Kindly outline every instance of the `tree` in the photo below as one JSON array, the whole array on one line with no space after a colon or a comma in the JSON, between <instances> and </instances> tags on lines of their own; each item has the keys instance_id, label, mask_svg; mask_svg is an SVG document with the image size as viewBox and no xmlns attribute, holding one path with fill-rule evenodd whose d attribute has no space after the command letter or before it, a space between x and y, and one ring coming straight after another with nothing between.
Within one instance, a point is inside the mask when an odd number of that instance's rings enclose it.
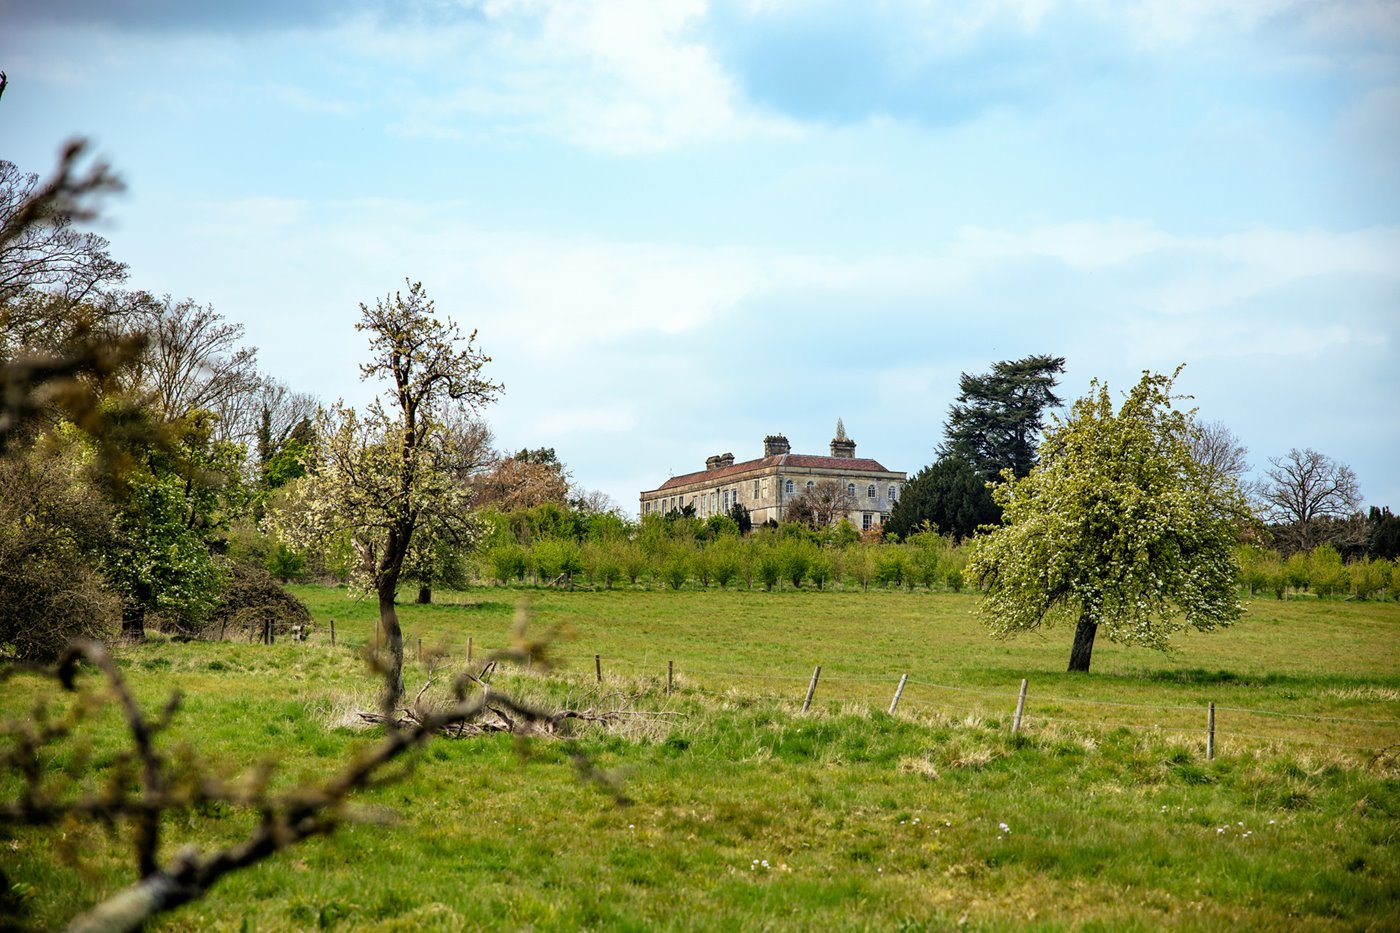
<instances>
[{"instance_id":1,"label":"tree","mask_svg":"<svg viewBox=\"0 0 1400 933\"><path fill-rule=\"evenodd\" d=\"M178 419L200 409L219 415L216 430L221 439L250 440L251 411L257 409L262 379L256 368L256 349L239 345L244 331L242 325L227 322L210 307L197 304L191 298L176 302L168 295L158 298L145 292L131 295L129 315L135 327L149 336L146 349L139 359L136 374L139 385L151 394L152 403L166 419ZM242 426L241 436L231 436L229 432Z\"/></svg>"},{"instance_id":2,"label":"tree","mask_svg":"<svg viewBox=\"0 0 1400 933\"><path fill-rule=\"evenodd\" d=\"M12 162L0 159L0 226L15 233L0 240L0 305L7 305L26 292L34 289L57 298L70 306L94 297L105 285L118 283L126 277L126 266L110 258L107 240L95 234L76 230L73 221L86 218L78 199L93 191L112 190L121 187L102 165L96 166L91 178L101 177L101 183L86 190L64 191L62 185L70 183L71 177L65 174L41 186L37 174L23 172ZM82 151L82 143L69 143L61 168L65 173ZM28 330L26 319L16 317L5 321L6 327Z\"/></svg>"},{"instance_id":3,"label":"tree","mask_svg":"<svg viewBox=\"0 0 1400 933\"><path fill-rule=\"evenodd\" d=\"M483 378L482 369L491 359L475 348L475 331L463 340L457 327L434 317L434 307L420 283L411 283L407 293L397 292L369 306L363 304L357 329L369 335L370 362L361 365L362 378L388 380L390 392L371 403L363 417L340 402L321 418L307 476L298 481L289 507L273 511L273 526L294 545L318 546L348 532L361 559L356 578L375 592L388 656L385 664L398 691L402 691L403 639L395 608L396 591L416 534L430 526L437 534L470 537L480 532L469 510L469 494L452 468L458 461L451 435L441 429L448 411L474 411L495 399L502 387Z\"/></svg>"},{"instance_id":4,"label":"tree","mask_svg":"<svg viewBox=\"0 0 1400 933\"><path fill-rule=\"evenodd\" d=\"M1400 556L1400 517L1394 516L1389 507L1380 507L1372 506L1369 511L1367 521L1367 551L1370 557L1383 560L1392 560Z\"/></svg>"},{"instance_id":5,"label":"tree","mask_svg":"<svg viewBox=\"0 0 1400 933\"><path fill-rule=\"evenodd\" d=\"M1191 452L1192 413L1173 408L1172 377L1146 372L1116 413L1107 385L1094 381L1088 395L1075 403L1069 421L1056 426L1042 445L1042 460L1027 476L993 488L1003 513L1001 526L973 540L967 572L985 591L978 610L997 635L1005 637L1070 618L1078 620L1068 670L1088 672L1096 632L1101 628L1116 642L1164 649L1172 632L1188 626L1205 632L1230 623L1242 613L1235 594L1238 570L1233 551L1235 519L1246 511L1241 495L1213 484Z\"/></svg>"},{"instance_id":6,"label":"tree","mask_svg":"<svg viewBox=\"0 0 1400 933\"><path fill-rule=\"evenodd\" d=\"M1269 457L1270 467L1257 492L1269 518L1277 524L1285 526L1282 538L1287 549L1307 551L1321 541L1320 527L1326 519L1343 519L1358 511L1361 499L1357 477L1350 467L1310 448L1300 451L1294 448L1285 457Z\"/></svg>"},{"instance_id":7,"label":"tree","mask_svg":"<svg viewBox=\"0 0 1400 933\"><path fill-rule=\"evenodd\" d=\"M483 507L489 506L504 511L533 508L548 503L567 505L569 498L569 475L551 447L534 450L523 449L512 456L500 457L489 469L476 475L472 480L477 504Z\"/></svg>"},{"instance_id":8,"label":"tree","mask_svg":"<svg viewBox=\"0 0 1400 933\"><path fill-rule=\"evenodd\" d=\"M884 528L887 535L906 537L915 533L927 522L943 533L950 534L960 540L970 537L982 526L996 522L1001 513L987 486L986 478L961 456L949 455L922 469L905 484Z\"/></svg>"},{"instance_id":9,"label":"tree","mask_svg":"<svg viewBox=\"0 0 1400 933\"><path fill-rule=\"evenodd\" d=\"M1247 458L1248 450L1231 430L1221 422L1205 422L1195 424L1191 433L1191 448L1193 456L1204 471L1209 482L1216 483L1232 483L1238 486L1250 468Z\"/></svg>"},{"instance_id":10,"label":"tree","mask_svg":"<svg viewBox=\"0 0 1400 933\"><path fill-rule=\"evenodd\" d=\"M815 528L824 528L839 520L856 507L856 500L844 483L831 479L826 479L818 482L788 502L784 510L785 521L803 523Z\"/></svg>"},{"instance_id":11,"label":"tree","mask_svg":"<svg viewBox=\"0 0 1400 933\"><path fill-rule=\"evenodd\" d=\"M1017 477L1025 476L1036 462L1036 443L1043 426L1044 409L1062 404L1053 391L1057 382L1056 375L1064 371L1065 358L1035 354L1019 360L996 362L988 375L961 374L958 401L951 406L945 429L946 439L939 449L940 456L960 456L988 480L994 480L1007 468Z\"/></svg>"}]
</instances>

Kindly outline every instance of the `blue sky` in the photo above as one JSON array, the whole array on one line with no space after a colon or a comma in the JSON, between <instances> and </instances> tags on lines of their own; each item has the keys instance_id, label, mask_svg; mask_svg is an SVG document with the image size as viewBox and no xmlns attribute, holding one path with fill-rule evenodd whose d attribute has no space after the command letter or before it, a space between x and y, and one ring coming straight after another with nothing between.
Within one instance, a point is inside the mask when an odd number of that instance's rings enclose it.
<instances>
[{"instance_id":1,"label":"blue sky","mask_svg":"<svg viewBox=\"0 0 1400 933\"><path fill-rule=\"evenodd\" d=\"M62 139L87 134L123 174L130 192L110 203L104 232L140 287L199 300L244 326L265 370L300 390L360 403L358 304L420 279L443 312L477 334L507 392L486 414L502 448L554 446L580 482L636 512L636 492L700 467L710 453L759 456L763 435L783 431L799 452L824 452L839 416L863 454L910 473L931 461L960 373L1036 352L1067 357L1062 396L1077 398L1096 376L1125 391L1143 370L1187 365L1177 387L1242 437L1257 468L1294 447L1311 447L1354 466L1368 504L1400 505L1400 3L1287 0L1004 0L990 3L575 0L182 3L175 0L0 0L0 65L11 79L0 105L0 156L46 172Z\"/></svg>"}]
</instances>

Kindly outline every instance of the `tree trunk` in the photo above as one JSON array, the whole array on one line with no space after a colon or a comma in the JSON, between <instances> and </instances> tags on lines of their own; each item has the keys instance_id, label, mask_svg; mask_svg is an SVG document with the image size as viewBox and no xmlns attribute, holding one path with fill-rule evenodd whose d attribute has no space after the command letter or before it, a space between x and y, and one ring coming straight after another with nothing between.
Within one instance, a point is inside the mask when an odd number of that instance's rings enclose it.
<instances>
[{"instance_id":1,"label":"tree trunk","mask_svg":"<svg viewBox=\"0 0 1400 933\"><path fill-rule=\"evenodd\" d=\"M386 679L386 683L392 683L395 702L403 693L402 669L403 665L403 638L394 603L396 586L381 584L378 593L379 615L379 625L384 638L384 647L388 653L387 658L382 659L389 675Z\"/></svg>"},{"instance_id":2,"label":"tree trunk","mask_svg":"<svg viewBox=\"0 0 1400 933\"><path fill-rule=\"evenodd\" d=\"M122 636L125 640L138 642L143 641L145 636L144 623L146 608L144 604L136 600L124 600L122 606Z\"/></svg>"},{"instance_id":3,"label":"tree trunk","mask_svg":"<svg viewBox=\"0 0 1400 933\"><path fill-rule=\"evenodd\" d=\"M1077 625L1068 670L1072 672L1088 672L1090 668L1090 661L1097 628L1097 623L1091 620L1088 614L1082 614Z\"/></svg>"},{"instance_id":4,"label":"tree trunk","mask_svg":"<svg viewBox=\"0 0 1400 933\"><path fill-rule=\"evenodd\" d=\"M420 605L426 605L431 604L432 598L432 589L430 586L420 585L416 599L416 603Z\"/></svg>"}]
</instances>

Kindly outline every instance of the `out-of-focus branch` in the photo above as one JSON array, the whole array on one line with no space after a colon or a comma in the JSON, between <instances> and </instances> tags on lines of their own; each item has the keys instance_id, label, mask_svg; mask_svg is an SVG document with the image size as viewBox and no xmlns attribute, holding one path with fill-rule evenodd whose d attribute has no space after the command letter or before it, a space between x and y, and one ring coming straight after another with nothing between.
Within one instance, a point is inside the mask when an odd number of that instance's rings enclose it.
<instances>
[{"instance_id":1,"label":"out-of-focus branch","mask_svg":"<svg viewBox=\"0 0 1400 933\"><path fill-rule=\"evenodd\" d=\"M361 754L325 782L276 795L266 792L268 768L240 786L199 772L198 765L161 755L154 742L176 711L180 697L172 696L154 721L142 711L112 658L98 642L76 642L52 672L65 690L78 693L80 702L65 716L51 720L39 710L31 723L10 725L13 741L0 763L19 772L25 784L16 802L0 805L0 825L55 825L73 818L111 823L132 821L141 879L72 921L69 931L134 931L155 916L203 896L223 875L245 868L310 837L330 833L346 821L345 804L351 794L396 776L386 766L437 735L480 719L488 707L487 692L475 690L480 680L469 671L454 678L449 707L430 712L416 699L409 716L385 716L386 734L380 743ZM104 677L108 694L122 708L133 747L111 767L112 777L102 792L75 799L64 799L44 786L40 755L45 744L66 737L97 705L92 691L79 691L79 674L85 662L96 668ZM162 866L159 861L159 824L165 815L215 800L255 808L263 817L245 840L207 855L188 845ZM550 714L498 693L490 693L489 709L502 719L517 723L522 731L555 734L572 718L601 718L569 711ZM624 801L608 775L596 770L583 753L573 750L574 763L583 779L596 782ZM136 768L140 770L139 790L132 790Z\"/></svg>"}]
</instances>

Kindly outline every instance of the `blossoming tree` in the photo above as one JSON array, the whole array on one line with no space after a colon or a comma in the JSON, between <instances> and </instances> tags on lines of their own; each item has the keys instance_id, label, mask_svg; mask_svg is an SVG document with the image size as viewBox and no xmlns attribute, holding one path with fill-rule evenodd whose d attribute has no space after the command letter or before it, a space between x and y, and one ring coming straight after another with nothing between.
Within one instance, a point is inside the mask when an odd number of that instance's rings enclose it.
<instances>
[{"instance_id":1,"label":"blossoming tree","mask_svg":"<svg viewBox=\"0 0 1400 933\"><path fill-rule=\"evenodd\" d=\"M315 548L348 536L360 560L351 584L371 589L377 594L381 629L387 651L386 667L402 692L403 639L395 608L398 585L414 540L429 536L470 543L480 531L469 509L471 496L456 467L461 459L456 432L443 429L454 409L474 411L493 400L502 387L483 378L480 371L491 359L475 349L475 331L463 341L455 324L439 321L421 283L411 283L408 291L378 300L373 308L362 304L358 329L369 334L372 361L361 366L362 378L384 379L391 385L386 399L375 399L362 415L341 402L319 416L306 476L298 481L288 504L270 515L270 525L296 547Z\"/></svg>"},{"instance_id":2,"label":"blossoming tree","mask_svg":"<svg viewBox=\"0 0 1400 933\"><path fill-rule=\"evenodd\" d=\"M1171 388L1180 368L1170 377L1146 371L1116 413L1107 385L1094 380L1088 395L1074 403L1068 422L1057 421L1041 446L1041 462L1020 480L1007 473L992 492L1004 511L1000 527L975 539L967 572L984 590L979 612L997 635L1006 637L1072 619L1077 622L1068 670L1088 672L1095 637L1100 628L1115 642L1164 649L1171 634L1188 626L1203 631L1230 624L1243 612L1237 598L1237 568L1232 551L1236 522L1248 509L1235 484L1214 483L1191 453L1192 412L1174 408Z\"/></svg>"}]
</instances>

